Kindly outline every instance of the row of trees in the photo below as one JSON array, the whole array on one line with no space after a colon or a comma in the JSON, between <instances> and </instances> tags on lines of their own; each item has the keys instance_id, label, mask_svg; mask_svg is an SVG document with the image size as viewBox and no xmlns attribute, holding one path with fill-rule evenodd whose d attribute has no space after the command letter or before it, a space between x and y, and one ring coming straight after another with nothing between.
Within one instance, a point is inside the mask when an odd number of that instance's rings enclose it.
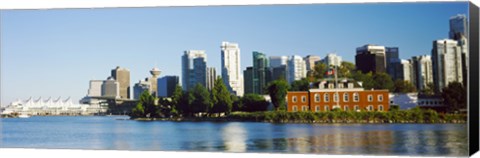
<instances>
[{"instance_id":1,"label":"row of trees","mask_svg":"<svg viewBox=\"0 0 480 158\"><path fill-rule=\"evenodd\" d=\"M266 111L269 104L262 96L254 94L247 94L240 98L230 93L220 77L215 82L214 88L210 91L202 85L200 84L195 85L195 87L188 91L183 91L181 86L177 85L171 98L157 98L153 96L147 91L142 93L136 106L132 111L131 116L134 118L160 118L179 117L210 116L218 116L221 114L227 114L227 115L233 111L243 111L247 112L262 111Z\"/></svg>"}]
</instances>

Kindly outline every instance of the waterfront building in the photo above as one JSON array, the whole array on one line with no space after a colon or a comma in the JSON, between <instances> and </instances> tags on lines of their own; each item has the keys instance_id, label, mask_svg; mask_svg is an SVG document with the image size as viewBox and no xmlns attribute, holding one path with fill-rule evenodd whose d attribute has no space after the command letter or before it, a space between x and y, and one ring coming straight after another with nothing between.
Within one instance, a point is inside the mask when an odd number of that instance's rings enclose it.
<instances>
[{"instance_id":1,"label":"waterfront building","mask_svg":"<svg viewBox=\"0 0 480 158\"><path fill-rule=\"evenodd\" d=\"M337 55L333 53L329 53L325 56L326 57L322 59L321 62L328 66L339 66L337 67L341 66L342 61L342 57Z\"/></svg>"},{"instance_id":2,"label":"waterfront building","mask_svg":"<svg viewBox=\"0 0 480 158\"><path fill-rule=\"evenodd\" d=\"M307 71L306 70L306 64L302 57L297 55L292 55L288 61L288 64L287 69L288 67L287 79L288 83L292 83L293 81L303 79L301 78L306 78Z\"/></svg>"},{"instance_id":3,"label":"waterfront building","mask_svg":"<svg viewBox=\"0 0 480 158\"><path fill-rule=\"evenodd\" d=\"M126 99L130 99L131 92L130 81L130 72L129 70L125 68L120 68L118 65L116 68L111 71L111 77L118 82L119 86L119 89L120 97Z\"/></svg>"},{"instance_id":4,"label":"waterfront building","mask_svg":"<svg viewBox=\"0 0 480 158\"><path fill-rule=\"evenodd\" d=\"M274 68L278 67L285 66L288 64L288 56L270 56L269 58L270 64L270 68Z\"/></svg>"},{"instance_id":5,"label":"waterfront building","mask_svg":"<svg viewBox=\"0 0 480 158\"><path fill-rule=\"evenodd\" d=\"M426 88L429 83L433 83L433 70L431 56L429 55L423 55L421 56L416 56L412 57L411 62L412 60L412 75L413 81L412 83L416 86L417 90L422 90Z\"/></svg>"},{"instance_id":6,"label":"waterfront building","mask_svg":"<svg viewBox=\"0 0 480 158\"><path fill-rule=\"evenodd\" d=\"M102 97L113 98L122 98L121 95L121 90L120 83L117 81L112 77L108 77L106 81L105 79L102 84ZM128 99L130 98L126 98L124 99Z\"/></svg>"},{"instance_id":7,"label":"waterfront building","mask_svg":"<svg viewBox=\"0 0 480 158\"><path fill-rule=\"evenodd\" d=\"M216 70L215 67L208 67L207 70L207 87L206 87L210 92L213 89L215 81L217 78Z\"/></svg>"},{"instance_id":8,"label":"waterfront building","mask_svg":"<svg viewBox=\"0 0 480 158\"><path fill-rule=\"evenodd\" d=\"M321 60L321 57L314 55L307 55L304 59L306 63L306 68L308 73L308 71L313 71L315 66L315 62L316 63Z\"/></svg>"},{"instance_id":9,"label":"waterfront building","mask_svg":"<svg viewBox=\"0 0 480 158\"><path fill-rule=\"evenodd\" d=\"M94 97L98 97L102 96L102 88L103 80L90 80L88 92L87 96Z\"/></svg>"},{"instance_id":10,"label":"waterfront building","mask_svg":"<svg viewBox=\"0 0 480 158\"><path fill-rule=\"evenodd\" d=\"M390 107L391 107L394 105L399 107L399 109L404 110L410 109L415 107L418 106L418 93L414 92L415 93L389 93Z\"/></svg>"},{"instance_id":11,"label":"waterfront building","mask_svg":"<svg viewBox=\"0 0 480 158\"><path fill-rule=\"evenodd\" d=\"M254 88L253 83L253 67L247 67L245 71L244 69L244 94L249 94L254 93L253 86Z\"/></svg>"},{"instance_id":12,"label":"waterfront building","mask_svg":"<svg viewBox=\"0 0 480 158\"><path fill-rule=\"evenodd\" d=\"M134 85L134 99L137 100L139 99L142 93L146 91L149 92L150 92L150 90L152 86L151 87L151 83L152 82L148 81L148 77L147 79L143 81L141 80L137 83Z\"/></svg>"},{"instance_id":13,"label":"waterfront building","mask_svg":"<svg viewBox=\"0 0 480 158\"><path fill-rule=\"evenodd\" d=\"M271 72L269 66L269 60L265 54L260 52L255 51L251 54L253 55L253 93L258 94L264 94L264 89L270 80L271 76ZM248 80L245 77L244 80Z\"/></svg>"},{"instance_id":14,"label":"waterfront building","mask_svg":"<svg viewBox=\"0 0 480 158\"><path fill-rule=\"evenodd\" d=\"M324 79L318 84L318 88L310 89L307 91L289 91L287 94L287 111L290 112L305 111L320 112L329 111L333 109L338 108L344 111L388 111L390 106L389 103L389 94L388 90L366 90L358 83L352 80L346 79L340 79L337 86L333 79Z\"/></svg>"},{"instance_id":15,"label":"waterfront building","mask_svg":"<svg viewBox=\"0 0 480 158\"><path fill-rule=\"evenodd\" d=\"M361 47L358 47L356 50L355 62L356 68L364 73L372 72L375 73L386 72L386 57L385 53L386 51L384 46L380 46L368 44Z\"/></svg>"},{"instance_id":16,"label":"waterfront building","mask_svg":"<svg viewBox=\"0 0 480 158\"><path fill-rule=\"evenodd\" d=\"M241 66L240 60L241 62L240 55L240 49L237 43L223 42L222 41L221 48L221 60L222 74L222 78L229 91L235 95L239 96L243 96L244 91L243 88L243 76L241 75L240 64Z\"/></svg>"},{"instance_id":17,"label":"waterfront building","mask_svg":"<svg viewBox=\"0 0 480 158\"><path fill-rule=\"evenodd\" d=\"M184 91L187 91L194 87L197 83L199 83L206 87L207 73L207 65L206 67L207 56L203 50L187 50L182 57L182 87Z\"/></svg>"},{"instance_id":18,"label":"waterfront building","mask_svg":"<svg viewBox=\"0 0 480 158\"><path fill-rule=\"evenodd\" d=\"M173 94L177 85L179 84L179 77L177 76L163 76L165 77L158 78L158 91L157 93L159 97L171 97Z\"/></svg>"},{"instance_id":19,"label":"waterfront building","mask_svg":"<svg viewBox=\"0 0 480 158\"><path fill-rule=\"evenodd\" d=\"M157 96L157 90L158 92L157 84L158 86L157 81L159 76L161 72L158 68L154 67L156 68L152 68L152 70L150 70L150 74L153 75L147 80L150 82L150 86L149 91L151 95L156 96Z\"/></svg>"},{"instance_id":20,"label":"waterfront building","mask_svg":"<svg viewBox=\"0 0 480 158\"><path fill-rule=\"evenodd\" d=\"M92 106L85 104L74 103L70 97L63 99L60 96L56 99L49 98L45 100L41 97L37 99L33 99L33 97L28 98L30 99L24 100L17 100L9 104L1 114L7 114L18 113L30 115L88 115L103 112L107 109L97 106Z\"/></svg>"},{"instance_id":21,"label":"waterfront building","mask_svg":"<svg viewBox=\"0 0 480 158\"><path fill-rule=\"evenodd\" d=\"M452 39L459 40L463 35L464 37L468 36L468 34L467 29L468 31L467 19L466 15L462 14L457 14L459 15L452 16L449 21L450 30L449 33L449 38Z\"/></svg>"},{"instance_id":22,"label":"waterfront building","mask_svg":"<svg viewBox=\"0 0 480 158\"><path fill-rule=\"evenodd\" d=\"M434 84L436 92L441 92L443 88L448 86L449 83L454 82L458 82L463 83L462 56L461 47L459 46L457 41L449 39L445 39L441 40L437 40L433 41L432 58Z\"/></svg>"}]
</instances>

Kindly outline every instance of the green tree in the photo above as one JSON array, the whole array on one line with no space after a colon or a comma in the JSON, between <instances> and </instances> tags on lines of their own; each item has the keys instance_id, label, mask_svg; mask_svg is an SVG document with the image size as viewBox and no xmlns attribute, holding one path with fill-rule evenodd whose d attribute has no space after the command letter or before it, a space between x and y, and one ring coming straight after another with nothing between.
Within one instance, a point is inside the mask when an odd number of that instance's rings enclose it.
<instances>
[{"instance_id":1,"label":"green tree","mask_svg":"<svg viewBox=\"0 0 480 158\"><path fill-rule=\"evenodd\" d=\"M132 110L132 117L157 117L158 115L157 111L157 107L155 103L156 99L155 97L151 95L148 91L144 91L140 96L137 105Z\"/></svg>"},{"instance_id":2,"label":"green tree","mask_svg":"<svg viewBox=\"0 0 480 158\"><path fill-rule=\"evenodd\" d=\"M178 111L179 114L186 116L190 115L191 113L190 105L193 99L193 97L190 92L185 92L183 91L181 86L179 85L177 85L172 95L172 103L174 107L175 110Z\"/></svg>"},{"instance_id":3,"label":"green tree","mask_svg":"<svg viewBox=\"0 0 480 158\"><path fill-rule=\"evenodd\" d=\"M370 89L374 88L374 83L373 76L372 72L367 73L365 74L358 70L359 71L355 71L352 75L352 78L357 81L361 81L362 83L362 87L366 89Z\"/></svg>"},{"instance_id":4,"label":"green tree","mask_svg":"<svg viewBox=\"0 0 480 158\"><path fill-rule=\"evenodd\" d=\"M265 99L263 96L256 94L247 94L242 97L241 102L243 105L241 111L251 112L262 111L267 111L268 106L269 104Z\"/></svg>"},{"instance_id":5,"label":"green tree","mask_svg":"<svg viewBox=\"0 0 480 158\"><path fill-rule=\"evenodd\" d=\"M297 80L292 82L291 84L290 91L308 91L310 86L309 80L305 78L300 79L302 80Z\"/></svg>"},{"instance_id":6,"label":"green tree","mask_svg":"<svg viewBox=\"0 0 480 158\"><path fill-rule=\"evenodd\" d=\"M228 114L232 111L232 106L233 102L231 97L231 93L228 90L226 86L221 78L217 78L214 83L214 86L212 90L212 103L213 103L211 108L209 111L209 113L220 113L224 112Z\"/></svg>"},{"instance_id":7,"label":"green tree","mask_svg":"<svg viewBox=\"0 0 480 158\"><path fill-rule=\"evenodd\" d=\"M431 82L429 82L424 89L420 90L420 92L418 93L428 96L433 96L435 94L434 89L434 84Z\"/></svg>"},{"instance_id":8,"label":"green tree","mask_svg":"<svg viewBox=\"0 0 480 158\"><path fill-rule=\"evenodd\" d=\"M391 91L393 90L394 84L391 77L386 73L375 73L373 76L373 81L374 83L373 88L376 89L387 89Z\"/></svg>"},{"instance_id":9,"label":"green tree","mask_svg":"<svg viewBox=\"0 0 480 158\"><path fill-rule=\"evenodd\" d=\"M399 79L394 82L394 86L393 91L399 93L403 93L416 92L416 88L413 84L408 81L405 81Z\"/></svg>"},{"instance_id":10,"label":"green tree","mask_svg":"<svg viewBox=\"0 0 480 158\"><path fill-rule=\"evenodd\" d=\"M341 64L341 65L338 70L338 77L344 77L348 78L352 77L352 73L354 72L356 68L354 64L350 62L344 61Z\"/></svg>"},{"instance_id":11,"label":"green tree","mask_svg":"<svg viewBox=\"0 0 480 158\"><path fill-rule=\"evenodd\" d=\"M286 103L285 98L287 94L288 87L288 83L284 80L276 80L272 82L271 82L268 87L268 91L276 111L281 110L285 110L286 108Z\"/></svg>"},{"instance_id":12,"label":"green tree","mask_svg":"<svg viewBox=\"0 0 480 158\"><path fill-rule=\"evenodd\" d=\"M323 63L320 62L320 63L315 64L314 69L313 75L315 79L320 79L324 78L324 75L328 69L327 65Z\"/></svg>"},{"instance_id":13,"label":"green tree","mask_svg":"<svg viewBox=\"0 0 480 158\"><path fill-rule=\"evenodd\" d=\"M192 102L190 107L193 113L196 113L207 112L207 110L211 105L210 93L209 92L204 86L199 83L198 82L192 90L193 101Z\"/></svg>"},{"instance_id":14,"label":"green tree","mask_svg":"<svg viewBox=\"0 0 480 158\"><path fill-rule=\"evenodd\" d=\"M449 110L451 111L455 111L466 108L466 103L467 99L466 90L462 84L458 82L450 82L447 87L443 88L442 92L442 96L444 100L445 105L447 105Z\"/></svg>"}]
</instances>

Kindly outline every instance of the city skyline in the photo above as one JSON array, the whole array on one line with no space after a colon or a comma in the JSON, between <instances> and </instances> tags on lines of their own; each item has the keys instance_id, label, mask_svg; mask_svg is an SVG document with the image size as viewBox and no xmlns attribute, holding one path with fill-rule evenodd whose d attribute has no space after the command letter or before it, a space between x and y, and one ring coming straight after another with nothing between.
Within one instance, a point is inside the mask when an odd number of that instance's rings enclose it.
<instances>
[{"instance_id":1,"label":"city skyline","mask_svg":"<svg viewBox=\"0 0 480 158\"><path fill-rule=\"evenodd\" d=\"M408 59L412 56L429 55L432 48L431 41L448 38L449 17L459 14L465 14L467 3L455 2L456 3L376 4L351 4L333 5L329 4L309 5L263 6L200 7L188 8L195 11L182 12L184 8L136 8L80 10L56 10L2 11L1 17L2 89L1 104L5 105L16 99L25 99L29 97L70 96L77 100L87 94L89 81L103 79L109 76L108 71L117 65L130 70L131 86L138 80L149 76L149 70L156 65L163 73L159 76L176 75L182 78L180 61L183 51L194 49L204 50L208 57L207 66L215 67L217 72L221 72L220 65L220 45L223 40L237 43L242 51L240 71L252 65L251 55L252 51L260 51L268 56L317 55L323 58L329 53L335 52L345 60L354 63L355 49L366 44L374 44L398 47L400 59ZM212 21L213 17L228 17L225 25ZM170 34L170 30L186 20L194 25L183 24ZM173 25L161 31L155 32L155 26ZM165 22L156 23L151 21L154 17L162 17ZM87 20L72 21L70 16L91 19ZM193 22L205 20L204 25L198 26ZM400 11L401 15L382 15L378 12L395 14ZM226 15L217 15L227 10L234 13ZM338 24L338 27L323 26L330 23ZM352 27L349 23L359 24L357 29ZM60 35L64 32L70 32L71 36ZM379 21L379 24L368 24L370 21ZM341 13L342 8L352 12ZM67 25L60 28L54 23ZM25 86L19 83L34 82ZM252 15L256 15L258 19L251 19ZM419 14L416 16L409 16L405 14ZM377 7L381 10L369 11ZM157 46L163 42L167 46ZM423 8L430 11L425 14ZM64 73L72 70L76 73ZM332 8L334 13L328 13ZM127 42L131 45L121 45ZM359 17L366 19L362 22ZM283 13L289 10L290 14ZM113 15L120 12L122 15ZM169 36L164 38L159 36Z\"/></svg>"}]
</instances>

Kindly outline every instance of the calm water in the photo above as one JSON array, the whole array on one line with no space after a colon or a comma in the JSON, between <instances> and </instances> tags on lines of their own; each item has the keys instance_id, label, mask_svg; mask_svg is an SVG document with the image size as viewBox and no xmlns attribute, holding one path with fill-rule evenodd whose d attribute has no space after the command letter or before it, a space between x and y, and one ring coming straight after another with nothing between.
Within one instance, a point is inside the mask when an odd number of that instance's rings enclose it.
<instances>
[{"instance_id":1,"label":"calm water","mask_svg":"<svg viewBox=\"0 0 480 158\"><path fill-rule=\"evenodd\" d=\"M59 116L55 117L32 117L27 119L13 118L7 118L1 119L1 137L0 148L48 148L103 149L126 150L196 151L258 152L296 153L340 154L385 155L425 155L466 156L468 151L467 126L462 124L341 124L337 125L327 124L323 125L301 124L281 124L238 122L217 123L213 122L166 122L158 121L150 122L126 120L120 120L127 117L116 116L112 117L74 117Z\"/></svg>"}]
</instances>

